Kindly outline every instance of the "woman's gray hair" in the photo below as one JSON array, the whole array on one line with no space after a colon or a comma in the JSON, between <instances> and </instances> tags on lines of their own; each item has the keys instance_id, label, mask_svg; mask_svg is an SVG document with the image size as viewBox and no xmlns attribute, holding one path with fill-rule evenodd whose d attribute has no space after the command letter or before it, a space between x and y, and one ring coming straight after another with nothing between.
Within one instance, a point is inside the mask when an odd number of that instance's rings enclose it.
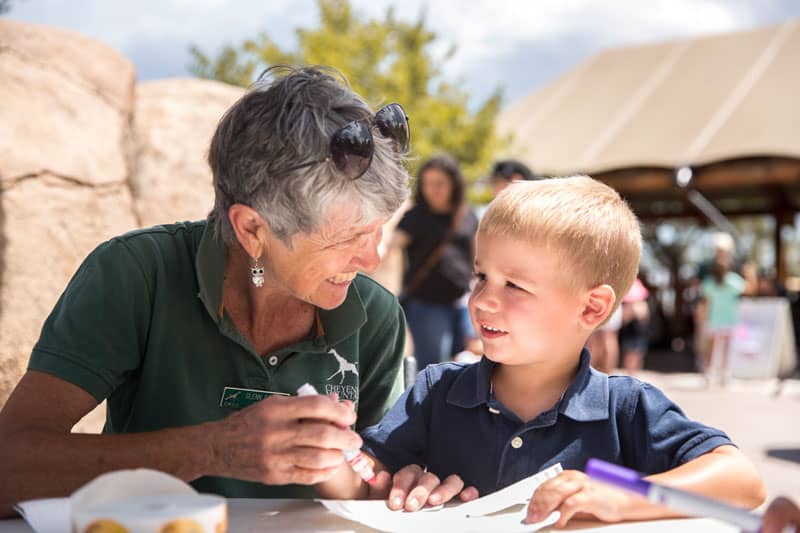
<instances>
[{"instance_id":1,"label":"woman's gray hair","mask_svg":"<svg viewBox=\"0 0 800 533\"><path fill-rule=\"evenodd\" d=\"M307 162L323 160L328 156L330 138L337 129L351 121L372 117L373 113L365 101L336 78L338 72L322 67L272 67L262 75L251 90L231 107L221 119L211 141L208 158L215 188L215 204L208 220L227 244L237 244L227 213L230 207L236 203L248 205L257 211L269 225L273 233L285 243L291 246L291 237L299 232L310 233L319 229L329 208L345 200L361 206L361 221L366 223L389 216L397 210L408 195L408 174L403 165L405 154L396 153L392 141L384 138L373 126L374 154L370 167L360 178L352 180L338 172L330 161L287 172L289 168Z\"/></svg>"}]
</instances>

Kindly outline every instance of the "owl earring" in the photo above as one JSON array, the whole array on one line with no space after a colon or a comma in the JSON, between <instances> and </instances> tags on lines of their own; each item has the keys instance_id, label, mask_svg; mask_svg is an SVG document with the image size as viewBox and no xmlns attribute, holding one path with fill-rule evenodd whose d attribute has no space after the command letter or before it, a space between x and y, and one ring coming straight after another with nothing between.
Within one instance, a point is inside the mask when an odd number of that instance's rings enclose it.
<instances>
[{"instance_id":1,"label":"owl earring","mask_svg":"<svg viewBox=\"0 0 800 533\"><path fill-rule=\"evenodd\" d=\"M264 283L264 268L260 263L258 259L252 259L251 266L251 279L254 286L258 288L262 287Z\"/></svg>"}]
</instances>

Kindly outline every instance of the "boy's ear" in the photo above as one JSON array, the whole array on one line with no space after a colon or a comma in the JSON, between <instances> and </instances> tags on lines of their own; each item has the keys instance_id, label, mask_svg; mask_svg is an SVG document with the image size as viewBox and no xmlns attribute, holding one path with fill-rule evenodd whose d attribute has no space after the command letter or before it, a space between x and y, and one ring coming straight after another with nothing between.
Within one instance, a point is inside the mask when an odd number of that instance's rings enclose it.
<instances>
[{"instance_id":1,"label":"boy's ear","mask_svg":"<svg viewBox=\"0 0 800 533\"><path fill-rule=\"evenodd\" d=\"M586 293L584 308L581 314L580 321L583 326L589 330L593 330L599 326L610 314L616 300L616 296L612 286L605 284L590 288Z\"/></svg>"}]
</instances>

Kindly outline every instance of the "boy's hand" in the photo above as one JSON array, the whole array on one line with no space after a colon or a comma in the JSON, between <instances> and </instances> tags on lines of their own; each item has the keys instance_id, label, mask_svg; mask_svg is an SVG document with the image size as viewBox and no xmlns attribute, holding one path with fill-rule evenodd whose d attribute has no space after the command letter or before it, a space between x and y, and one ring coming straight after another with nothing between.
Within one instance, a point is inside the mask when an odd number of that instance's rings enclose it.
<instances>
[{"instance_id":1,"label":"boy's hand","mask_svg":"<svg viewBox=\"0 0 800 533\"><path fill-rule=\"evenodd\" d=\"M529 503L526 523L542 521L553 511L559 511L561 516L555 527L563 527L575 515L589 515L605 522L616 522L623 519L621 511L629 502L629 496L621 491L600 483L592 481L582 472L575 470L567 470L539 486Z\"/></svg>"},{"instance_id":2,"label":"boy's hand","mask_svg":"<svg viewBox=\"0 0 800 533\"><path fill-rule=\"evenodd\" d=\"M393 510L417 511L427 504L433 506L443 504L458 495L461 501L469 501L478 497L478 491L474 486L463 489L464 483L458 475L451 475L441 482L438 477L430 472L425 472L419 465L408 465L397 472L390 481L388 473L382 472L376 480L374 490L380 490L381 486L385 486L388 491L387 506Z\"/></svg>"}]
</instances>

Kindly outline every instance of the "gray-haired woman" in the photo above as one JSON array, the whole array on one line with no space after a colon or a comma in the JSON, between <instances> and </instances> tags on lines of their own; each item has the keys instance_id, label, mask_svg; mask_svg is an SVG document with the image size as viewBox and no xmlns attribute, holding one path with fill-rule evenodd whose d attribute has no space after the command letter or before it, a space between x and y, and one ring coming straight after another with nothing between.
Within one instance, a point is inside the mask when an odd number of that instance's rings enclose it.
<instances>
[{"instance_id":1,"label":"gray-haired woman","mask_svg":"<svg viewBox=\"0 0 800 533\"><path fill-rule=\"evenodd\" d=\"M82 264L47 320L31 357L29 368L0 414L0 505L6 514L18 500L64 495L104 471L135 467L156 468L192 482L199 490L239 497L309 497L317 484L328 482L343 465L342 450L361 447L357 429L376 423L402 391L401 374L405 326L396 298L372 280L356 273L376 268L382 225L407 197L408 175L402 164L409 142L408 118L397 103L375 112L325 68L274 69L223 116L212 139L209 156L217 199L207 221L166 225L132 232L101 244ZM72 435L69 429L104 398L109 402L104 435ZM315 385L321 396L291 397L305 381Z\"/></svg>"}]
</instances>

